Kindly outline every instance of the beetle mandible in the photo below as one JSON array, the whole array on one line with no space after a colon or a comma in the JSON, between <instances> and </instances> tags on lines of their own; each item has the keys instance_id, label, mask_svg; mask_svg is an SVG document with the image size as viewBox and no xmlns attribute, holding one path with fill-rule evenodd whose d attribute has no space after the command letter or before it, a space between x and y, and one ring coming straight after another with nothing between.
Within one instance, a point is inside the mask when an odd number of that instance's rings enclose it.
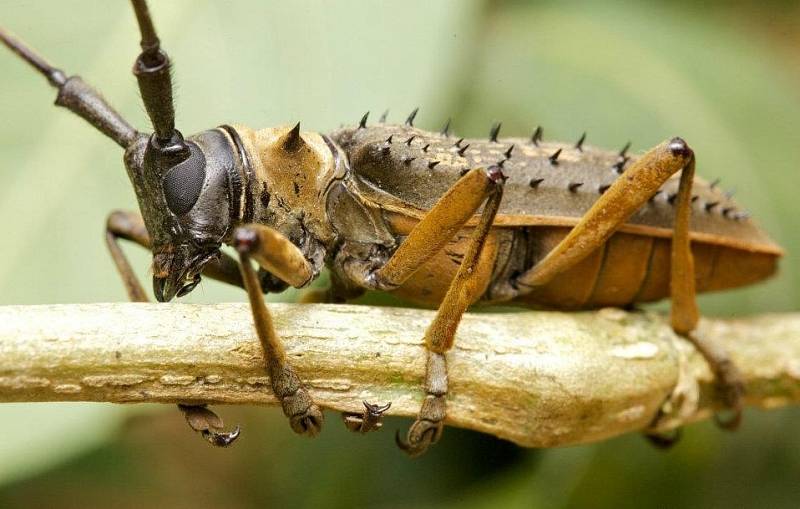
<instances>
[{"instance_id":1,"label":"beetle mandible","mask_svg":"<svg viewBox=\"0 0 800 509\"><path fill-rule=\"evenodd\" d=\"M693 333L698 317L694 293L748 285L772 275L782 252L718 186L694 178L695 154L683 139L675 137L638 156L590 147L583 136L575 143L546 142L540 127L528 138L500 138L497 123L485 140L456 138L447 125L437 134L414 128L416 109L402 125L388 124L385 117L370 126L367 114L356 124L325 135L301 131L299 125L255 130L239 125L225 125L184 138L175 126L169 58L162 48L144 0L131 0L141 32L141 49L133 69L154 133L142 133L133 128L78 76L68 76L1 29L0 39L59 89L56 103L77 114L125 149L124 161L139 204L140 213L115 211L107 218L106 241L131 301L148 300L119 245L119 238L134 242L153 251L153 289L156 299L165 302L193 291L202 275L243 287L250 299L256 331L264 349L272 388L296 433L314 435L322 428L322 414L288 361L265 304L262 292L305 287L327 266L332 284L326 291L309 293L305 301L343 302L374 288L439 309L424 338L428 353L424 400L418 417L399 446L414 457L440 439L446 415L447 373L446 352L452 347L460 318L471 304L511 303L531 307L575 309L630 305L671 297L673 329L697 345L717 377L722 404L734 412L717 423L731 429L739 423L743 387L738 372L725 353ZM204 406L180 406L190 425L214 445L227 446L239 436L238 429L225 431L219 418ZM378 429L386 406L366 404L364 414L344 416L348 429L361 432ZM238 261L219 251L223 244L236 248Z\"/></svg>"}]
</instances>

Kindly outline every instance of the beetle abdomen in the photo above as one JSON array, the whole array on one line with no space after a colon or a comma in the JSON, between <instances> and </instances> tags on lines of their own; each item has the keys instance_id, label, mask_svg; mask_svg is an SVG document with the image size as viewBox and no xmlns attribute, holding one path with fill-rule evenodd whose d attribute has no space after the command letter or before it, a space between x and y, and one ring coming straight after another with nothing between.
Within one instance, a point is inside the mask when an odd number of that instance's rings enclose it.
<instances>
[{"instance_id":1,"label":"beetle abdomen","mask_svg":"<svg viewBox=\"0 0 800 509\"><path fill-rule=\"evenodd\" d=\"M558 244L569 232L569 227L537 226L522 228L496 228L486 242L496 261L492 280L481 278L479 285L484 289L483 304L510 302L530 306L560 309L582 309L612 306L622 307L632 304L656 301L669 296L670 259L671 241L667 238L620 232L613 234L605 244L574 267L555 277L551 282L524 295L519 295L512 283L514 276L532 266ZM768 253L741 250L722 245L696 242L692 244L695 266L696 290L701 293L745 286L767 278L775 272L778 257ZM473 230L468 227L449 243L445 249L421 267L395 294L418 304L434 307L439 305L456 273L467 246L466 240ZM387 217L389 228L401 238L410 232L417 221L391 212Z\"/></svg>"},{"instance_id":2,"label":"beetle abdomen","mask_svg":"<svg viewBox=\"0 0 800 509\"><path fill-rule=\"evenodd\" d=\"M617 232L605 244L572 268L557 276L549 283L515 299L518 302L562 309L582 309L625 305L659 300L670 296L670 239ZM748 285L773 275L778 258L772 254L738 250L727 246L698 242L692 244L695 266L695 282L698 293L727 289ZM535 253L546 253L568 234L569 228L557 227L540 227L532 232Z\"/></svg>"}]
</instances>

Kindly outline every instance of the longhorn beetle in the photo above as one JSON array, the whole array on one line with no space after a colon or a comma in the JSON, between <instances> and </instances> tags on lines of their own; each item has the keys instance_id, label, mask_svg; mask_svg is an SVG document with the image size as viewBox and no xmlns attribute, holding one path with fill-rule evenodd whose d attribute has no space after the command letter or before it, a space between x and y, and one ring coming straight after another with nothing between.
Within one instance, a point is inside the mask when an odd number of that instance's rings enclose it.
<instances>
[{"instance_id":1,"label":"longhorn beetle","mask_svg":"<svg viewBox=\"0 0 800 509\"><path fill-rule=\"evenodd\" d=\"M675 137L638 156L603 150L588 146L584 135L574 144L544 141L541 127L528 138L500 138L500 123L492 127L488 140L458 138L450 133L449 121L439 134L414 128L415 109L402 125L388 124L385 117L372 126L366 113L357 124L325 135L300 131L300 125L255 130L239 125L223 125L185 138L175 127L169 57L161 48L145 0L131 0L141 34L141 50L133 69L154 133L135 130L78 76L68 76L0 28L0 40L58 88L56 104L77 114L124 149L124 162L141 211L110 213L106 226L106 241L131 301L148 300L118 243L122 238L152 250L153 290L157 301L165 302L193 291L203 275L245 288L250 301L255 328L265 354L271 386L295 432L313 436L320 430L324 417L286 357L262 294L307 286L327 266L332 280L329 289L309 293L306 301L345 302L369 289L386 291L439 310L426 332L427 366L422 407L405 438L397 437L398 446L414 457L440 439L446 415L447 375L446 353L452 348L460 319L470 304L512 303L530 307L577 309L630 305L671 297L671 327L696 345L717 377L721 404L733 412L716 422L729 430L739 425L743 385L737 370L724 352L693 332L699 318L694 293L748 285L772 275L783 252L716 186L694 178L695 154L683 139ZM190 426L214 445L227 446L239 436L239 428L226 432L219 417L203 406L180 406ZM365 403L365 413L345 415L346 426L357 433L378 429L388 407ZM219 251L223 243L235 247L239 261ZM669 443L671 436L651 435L656 442Z\"/></svg>"}]
</instances>

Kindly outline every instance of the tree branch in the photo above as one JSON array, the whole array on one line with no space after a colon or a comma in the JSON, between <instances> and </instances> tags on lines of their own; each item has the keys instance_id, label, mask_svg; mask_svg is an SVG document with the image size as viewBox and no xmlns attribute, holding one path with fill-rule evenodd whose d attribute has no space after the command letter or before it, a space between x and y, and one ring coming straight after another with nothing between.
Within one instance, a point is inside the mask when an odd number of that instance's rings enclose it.
<instances>
[{"instance_id":1,"label":"tree branch","mask_svg":"<svg viewBox=\"0 0 800 509\"><path fill-rule=\"evenodd\" d=\"M664 428L708 417L714 404L714 389L707 366L689 343L673 334L662 316L611 309L582 313L530 312L468 314L460 327L455 348L448 356L450 369L448 424L490 433L525 446L545 447L594 441L647 427L661 407L671 418ZM244 304L196 305L124 304L107 304L0 307L0 401L65 401L258 404L273 404L260 347L253 333L249 308ZM425 360L421 339L434 314L426 310L345 305L270 304L277 330L286 342L288 354L320 406L342 411L360 411L362 400L393 403L389 414L411 416L420 408ZM703 320L697 333L722 343L740 367L748 383L747 404L767 408L800 402L800 313L767 315L733 320Z\"/></svg>"}]
</instances>

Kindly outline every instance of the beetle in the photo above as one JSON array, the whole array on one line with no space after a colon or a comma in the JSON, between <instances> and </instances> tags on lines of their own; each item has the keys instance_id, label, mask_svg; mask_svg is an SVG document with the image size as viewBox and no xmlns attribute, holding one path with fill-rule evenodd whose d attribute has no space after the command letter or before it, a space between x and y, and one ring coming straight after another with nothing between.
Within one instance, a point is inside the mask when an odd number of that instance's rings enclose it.
<instances>
[{"instance_id":1,"label":"beetle","mask_svg":"<svg viewBox=\"0 0 800 509\"><path fill-rule=\"evenodd\" d=\"M694 293L748 285L772 275L783 251L715 184L694 179L695 154L683 139L675 137L638 156L588 146L584 135L575 144L545 141L540 127L528 138L501 138L498 123L485 140L463 139L450 133L449 122L438 134L415 128L416 109L403 124L369 123L369 116L326 135L301 131L299 125L255 130L239 125L224 125L185 138L175 127L169 59L161 46L144 0L132 0L141 33L141 51L133 68L154 133L136 131L79 77L66 75L2 30L0 39L59 89L56 104L75 112L123 148L125 165L139 204L139 213L117 211L108 216L106 242L132 301L148 300L119 245L121 238L153 250L153 290L157 301L168 301L192 292L203 275L243 287L250 299L256 331L264 349L272 387L295 432L314 436L322 426L322 415L284 354L263 298L263 292L305 287L327 267L331 275L330 289L308 294L307 301L343 302L371 289L385 291L439 310L424 338L429 353L421 414L398 444L411 455L420 455L441 437L446 413L447 376L446 353L452 347L460 318L470 305L504 303L561 309L586 309L607 306L627 306L671 297L673 328L698 346L718 378L722 403L733 410L733 417L718 422L729 429L738 424L743 386L726 354L693 333L698 317ZM229 445L239 436L238 428L225 432L220 419L205 407L180 405L191 427L215 445ZM388 406L365 404L364 414L345 416L347 428L362 432L377 429ZM219 251L223 244L236 248L238 261Z\"/></svg>"}]
</instances>

